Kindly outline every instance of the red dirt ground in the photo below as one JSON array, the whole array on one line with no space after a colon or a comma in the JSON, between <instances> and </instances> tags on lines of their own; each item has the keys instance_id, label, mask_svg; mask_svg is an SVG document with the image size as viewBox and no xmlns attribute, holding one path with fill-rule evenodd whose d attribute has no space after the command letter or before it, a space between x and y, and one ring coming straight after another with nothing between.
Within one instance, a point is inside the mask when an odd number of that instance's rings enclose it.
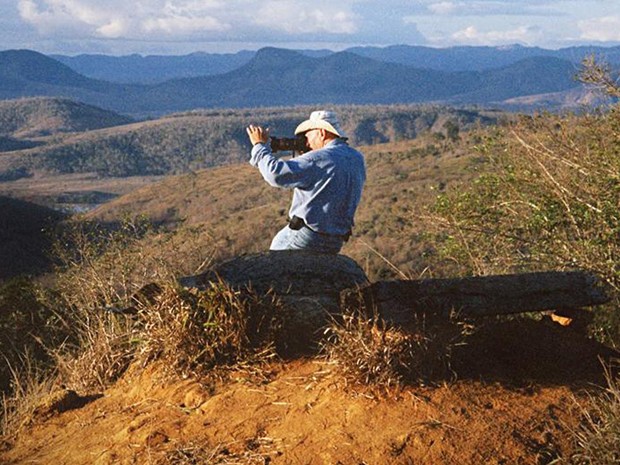
<instances>
[{"instance_id":1,"label":"red dirt ground","mask_svg":"<svg viewBox=\"0 0 620 465\"><path fill-rule=\"evenodd\" d=\"M100 397L89 402L77 402L69 410L36 420L17 435L0 455L0 463L9 465L28 464L348 464L547 464L560 457L567 458L576 450L570 431L579 425L581 411L578 402L585 405L588 393L605 384L603 363L619 355L569 329L547 321L517 320L501 323L488 323L454 353L452 367L458 378L453 381L439 381L433 386L410 386L379 392L364 387L349 385L335 373L334 367L318 358L302 358L271 365L269 376L261 381L242 370L233 373L231 381L207 388L195 380L169 380L154 366L141 370L135 367Z\"/></svg>"}]
</instances>

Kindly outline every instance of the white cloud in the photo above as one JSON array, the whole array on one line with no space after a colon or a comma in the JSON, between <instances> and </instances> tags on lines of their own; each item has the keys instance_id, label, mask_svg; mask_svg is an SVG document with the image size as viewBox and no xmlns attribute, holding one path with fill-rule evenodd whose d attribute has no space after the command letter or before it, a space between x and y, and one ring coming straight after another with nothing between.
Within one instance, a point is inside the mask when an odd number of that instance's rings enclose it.
<instances>
[{"instance_id":1,"label":"white cloud","mask_svg":"<svg viewBox=\"0 0 620 465\"><path fill-rule=\"evenodd\" d=\"M517 43L532 44L537 42L541 37L541 32L539 28L528 26L521 26L511 30L493 31L481 32L474 26L470 26L451 35L455 41L462 44L477 45L495 45L511 43Z\"/></svg>"},{"instance_id":2,"label":"white cloud","mask_svg":"<svg viewBox=\"0 0 620 465\"><path fill-rule=\"evenodd\" d=\"M132 51L153 53L157 46L171 54L175 50L219 49L250 48L267 45L304 47L304 42L312 49L337 43L339 48L363 44L386 45L400 43L445 46L467 43L471 45L513 43L562 46L589 41L619 41L620 20L614 0L412 0L275 0L0 0L0 41L7 47L25 46L38 49L45 45L48 51L61 48ZM522 25L537 25L538 29Z\"/></svg>"},{"instance_id":3,"label":"white cloud","mask_svg":"<svg viewBox=\"0 0 620 465\"><path fill-rule=\"evenodd\" d=\"M219 14L224 17L230 14L230 3L214 0L139 0L135 1L115 0L102 1L98 0L19 0L18 7L21 18L32 25L43 35L63 34L88 35L92 37L115 38L146 38L163 34L170 36L186 37L198 31L206 32L223 31L230 28L230 24L215 17L213 13Z\"/></svg>"},{"instance_id":4,"label":"white cloud","mask_svg":"<svg viewBox=\"0 0 620 465\"><path fill-rule=\"evenodd\" d=\"M443 15L451 14L455 13L458 9L459 5L453 2L449 2L444 2L429 4L428 8L431 12L436 14Z\"/></svg>"},{"instance_id":5,"label":"white cloud","mask_svg":"<svg viewBox=\"0 0 620 465\"><path fill-rule=\"evenodd\" d=\"M129 29L129 23L120 19L114 19L109 22L97 28L96 31L101 36L109 38L118 38L126 34Z\"/></svg>"},{"instance_id":6,"label":"white cloud","mask_svg":"<svg viewBox=\"0 0 620 465\"><path fill-rule=\"evenodd\" d=\"M168 0L165 4L161 11L157 14L140 20L140 29L146 33L164 33L170 35L178 35L191 34L198 31L224 31L232 27L227 22L218 20L212 13L221 9L223 5L220 1L174 1Z\"/></svg>"},{"instance_id":7,"label":"white cloud","mask_svg":"<svg viewBox=\"0 0 620 465\"><path fill-rule=\"evenodd\" d=\"M608 16L606 17L596 18L579 21L578 26L581 32L581 39L599 41L620 41L620 16Z\"/></svg>"},{"instance_id":8,"label":"white cloud","mask_svg":"<svg viewBox=\"0 0 620 465\"><path fill-rule=\"evenodd\" d=\"M319 2L312 2L293 0L272 0L261 3L254 20L255 24L275 30L279 30L291 34L301 34L322 32L340 34L354 34L357 30L356 17L343 2L334 7L334 2L323 1Z\"/></svg>"},{"instance_id":9,"label":"white cloud","mask_svg":"<svg viewBox=\"0 0 620 465\"><path fill-rule=\"evenodd\" d=\"M156 33L160 32L170 35L192 33L198 31L222 31L230 29L230 25L222 23L213 17L197 17L169 16L168 17L152 18L143 21L141 29L147 33Z\"/></svg>"},{"instance_id":10,"label":"white cloud","mask_svg":"<svg viewBox=\"0 0 620 465\"><path fill-rule=\"evenodd\" d=\"M43 36L50 35L75 36L92 34L107 37L118 37L130 29L129 13L126 6L118 2L109 2L104 5L98 5L95 1L75 0L19 0L18 8L21 18L35 27Z\"/></svg>"},{"instance_id":11,"label":"white cloud","mask_svg":"<svg viewBox=\"0 0 620 465\"><path fill-rule=\"evenodd\" d=\"M53 33L55 31L62 31L67 32L80 30L80 21L76 21L76 17L70 12L68 8L57 6L52 1L47 7L39 5L35 0L18 0L18 11L22 19L34 26L40 33L45 34Z\"/></svg>"},{"instance_id":12,"label":"white cloud","mask_svg":"<svg viewBox=\"0 0 620 465\"><path fill-rule=\"evenodd\" d=\"M235 29L241 36L251 30L258 34L256 27L271 31L293 35L313 33L340 34L353 34L358 31L357 17L350 9L355 0L347 0L336 4L330 0L321 0L310 3L304 0L268 0L260 2L256 0L126 0L18 0L18 9L22 19L33 26L44 36L65 35L111 38L156 38L162 34L170 38L185 38L223 32Z\"/></svg>"},{"instance_id":13,"label":"white cloud","mask_svg":"<svg viewBox=\"0 0 620 465\"><path fill-rule=\"evenodd\" d=\"M558 0L552 0L544 2L515 2L504 0L461 0L459 1L444 1L429 3L426 8L431 14L446 16L483 16L498 15L515 16L519 15L524 16L540 16L559 15L563 8L554 9L554 7Z\"/></svg>"}]
</instances>

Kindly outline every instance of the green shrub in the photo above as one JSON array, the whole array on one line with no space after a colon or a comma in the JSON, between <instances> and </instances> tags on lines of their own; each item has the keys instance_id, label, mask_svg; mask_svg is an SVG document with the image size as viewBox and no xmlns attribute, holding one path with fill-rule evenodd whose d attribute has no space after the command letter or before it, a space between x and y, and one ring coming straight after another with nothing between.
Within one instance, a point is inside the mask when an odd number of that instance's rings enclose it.
<instances>
[{"instance_id":1,"label":"green shrub","mask_svg":"<svg viewBox=\"0 0 620 465\"><path fill-rule=\"evenodd\" d=\"M620 208L620 106L609 112L583 115L544 115L525 117L487 137L476 147L487 160L487 171L467 189L442 195L434 207L432 224L437 227L435 236L443 257L456 264L461 273L485 274L547 269L587 269L602 277L614 290L614 303L598 314L597 335L608 343L620 344L620 328L616 314L620 291Z\"/></svg>"}]
</instances>

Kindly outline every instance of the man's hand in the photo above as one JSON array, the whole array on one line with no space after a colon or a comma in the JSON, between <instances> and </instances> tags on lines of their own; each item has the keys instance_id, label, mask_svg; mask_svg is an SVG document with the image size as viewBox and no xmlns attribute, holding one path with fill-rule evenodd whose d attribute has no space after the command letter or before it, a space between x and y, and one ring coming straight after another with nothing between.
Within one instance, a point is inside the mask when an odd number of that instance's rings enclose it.
<instances>
[{"instance_id":1,"label":"man's hand","mask_svg":"<svg viewBox=\"0 0 620 465\"><path fill-rule=\"evenodd\" d=\"M250 125L245 129L248 135L251 143L254 145L258 143L266 143L269 139L269 128L265 129L260 126Z\"/></svg>"}]
</instances>

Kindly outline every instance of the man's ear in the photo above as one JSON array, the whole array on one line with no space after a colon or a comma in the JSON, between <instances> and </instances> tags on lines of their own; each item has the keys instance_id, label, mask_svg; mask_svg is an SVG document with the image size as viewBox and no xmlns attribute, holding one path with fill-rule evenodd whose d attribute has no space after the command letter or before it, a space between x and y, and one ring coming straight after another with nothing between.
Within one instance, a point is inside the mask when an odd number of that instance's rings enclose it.
<instances>
[{"instance_id":1,"label":"man's ear","mask_svg":"<svg viewBox=\"0 0 620 465\"><path fill-rule=\"evenodd\" d=\"M330 132L325 129L320 129L321 133L322 139L326 141L337 138L338 137L334 134Z\"/></svg>"}]
</instances>

